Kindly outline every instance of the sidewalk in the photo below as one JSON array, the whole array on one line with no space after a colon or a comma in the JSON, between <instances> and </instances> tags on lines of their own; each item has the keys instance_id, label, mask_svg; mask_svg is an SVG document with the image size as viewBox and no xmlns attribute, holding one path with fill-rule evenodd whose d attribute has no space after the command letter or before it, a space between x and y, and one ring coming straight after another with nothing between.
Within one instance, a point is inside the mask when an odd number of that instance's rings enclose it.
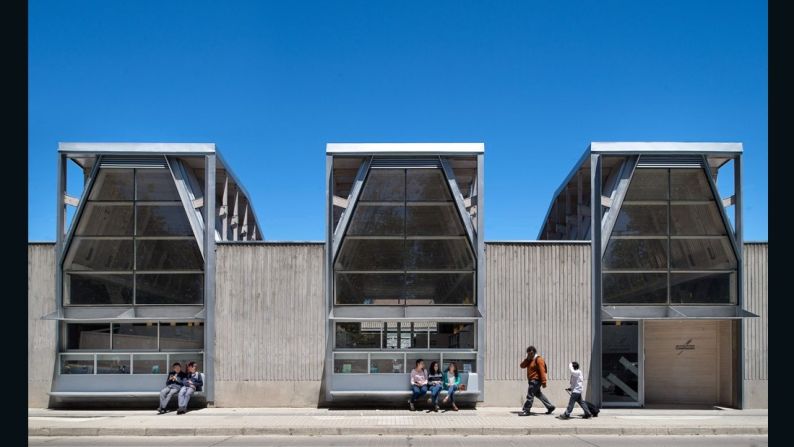
<instances>
[{"instance_id":1,"label":"sidewalk","mask_svg":"<svg viewBox=\"0 0 794 447\"><path fill-rule=\"evenodd\" d=\"M209 408L197 410L178 416L173 412L158 416L155 411L92 411L29 409L28 436L183 436L300 435L523 435L532 434L555 435L588 434L593 435L749 435L768 434L768 410L664 410L642 409L603 409L598 418L586 420L580 418L581 410L577 408L571 420L560 420L552 416L540 414L526 417L518 416L516 408L483 407L443 413L410 412L406 410L358 410L267 408ZM559 408L554 414L561 414L563 410Z\"/></svg>"}]
</instances>

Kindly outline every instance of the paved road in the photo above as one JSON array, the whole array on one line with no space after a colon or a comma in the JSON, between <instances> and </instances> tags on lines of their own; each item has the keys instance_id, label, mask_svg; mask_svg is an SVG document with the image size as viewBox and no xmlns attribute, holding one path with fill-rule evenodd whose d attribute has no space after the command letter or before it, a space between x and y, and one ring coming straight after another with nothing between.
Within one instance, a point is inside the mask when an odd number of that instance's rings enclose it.
<instances>
[{"instance_id":1,"label":"paved road","mask_svg":"<svg viewBox=\"0 0 794 447\"><path fill-rule=\"evenodd\" d=\"M91 447L96 446L131 447L144 446L234 447L251 446L315 447L324 446L350 447L470 447L488 445L492 447L500 446L523 447L547 446L552 447L631 447L640 445L648 447L768 447L768 436L613 436L579 435L577 436L528 436L518 437L472 436L463 437L447 436L422 436L416 437L394 436L279 436L187 437L29 437L29 446Z\"/></svg>"}]
</instances>

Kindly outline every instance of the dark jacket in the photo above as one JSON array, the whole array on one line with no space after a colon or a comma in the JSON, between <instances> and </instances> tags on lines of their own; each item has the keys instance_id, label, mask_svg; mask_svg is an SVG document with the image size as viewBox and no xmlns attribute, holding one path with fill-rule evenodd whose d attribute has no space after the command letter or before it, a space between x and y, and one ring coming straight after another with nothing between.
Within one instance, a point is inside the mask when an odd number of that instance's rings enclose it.
<instances>
[{"instance_id":1,"label":"dark jacket","mask_svg":"<svg viewBox=\"0 0 794 447\"><path fill-rule=\"evenodd\" d=\"M192 386L197 392L198 391L202 391L203 383L200 372L196 371L195 373L191 374L187 374L183 380L182 385L189 387L191 386L188 382L192 382Z\"/></svg>"},{"instance_id":2,"label":"dark jacket","mask_svg":"<svg viewBox=\"0 0 794 447\"><path fill-rule=\"evenodd\" d=\"M179 385L180 387L183 383L183 379L186 377L186 373L183 371L179 371L181 372L177 373L173 370L169 372L167 377L166 386L175 385ZM175 376L175 380L171 380L171 376Z\"/></svg>"}]
</instances>

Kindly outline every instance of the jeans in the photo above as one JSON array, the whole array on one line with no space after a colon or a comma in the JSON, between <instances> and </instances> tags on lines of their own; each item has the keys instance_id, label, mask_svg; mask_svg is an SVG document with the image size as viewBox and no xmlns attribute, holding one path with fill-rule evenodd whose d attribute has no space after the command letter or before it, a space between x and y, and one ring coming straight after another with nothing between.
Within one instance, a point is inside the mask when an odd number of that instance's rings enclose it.
<instances>
[{"instance_id":1,"label":"jeans","mask_svg":"<svg viewBox=\"0 0 794 447\"><path fill-rule=\"evenodd\" d=\"M187 406L192 395L195 391L195 389L187 386L183 386L179 391L178 400L178 405L180 410L186 410Z\"/></svg>"},{"instance_id":2,"label":"jeans","mask_svg":"<svg viewBox=\"0 0 794 447\"><path fill-rule=\"evenodd\" d=\"M428 390L428 386L426 385L422 385L421 387L416 385L412 385L412 395L411 402L416 402L417 399L422 396L426 394Z\"/></svg>"},{"instance_id":3,"label":"jeans","mask_svg":"<svg viewBox=\"0 0 794 447\"><path fill-rule=\"evenodd\" d=\"M432 403L434 406L437 405L438 396L440 392L443 388L442 384L438 383L439 384L432 385L429 390L431 394L432 398Z\"/></svg>"},{"instance_id":4,"label":"jeans","mask_svg":"<svg viewBox=\"0 0 794 447\"><path fill-rule=\"evenodd\" d=\"M577 402L584 411L585 416L592 416L587 406L584 402L582 398L581 393L571 393L568 405L565 411L565 416L569 416L573 410L575 402L576 404Z\"/></svg>"},{"instance_id":5,"label":"jeans","mask_svg":"<svg viewBox=\"0 0 794 447\"><path fill-rule=\"evenodd\" d=\"M160 393L160 408L165 409L172 397L180 391L181 385L171 384L162 389Z\"/></svg>"},{"instance_id":6,"label":"jeans","mask_svg":"<svg viewBox=\"0 0 794 447\"><path fill-rule=\"evenodd\" d=\"M454 403L454 394L458 389L458 385L452 384L447 388L448 393L447 397L450 399L451 403L455 404Z\"/></svg>"},{"instance_id":7,"label":"jeans","mask_svg":"<svg viewBox=\"0 0 794 447\"><path fill-rule=\"evenodd\" d=\"M523 411L528 412L531 410L534 399L534 397L538 397L547 410L551 410L555 408L554 406L548 399L541 391L541 386L539 380L530 380L527 393L527 398L523 406Z\"/></svg>"}]
</instances>

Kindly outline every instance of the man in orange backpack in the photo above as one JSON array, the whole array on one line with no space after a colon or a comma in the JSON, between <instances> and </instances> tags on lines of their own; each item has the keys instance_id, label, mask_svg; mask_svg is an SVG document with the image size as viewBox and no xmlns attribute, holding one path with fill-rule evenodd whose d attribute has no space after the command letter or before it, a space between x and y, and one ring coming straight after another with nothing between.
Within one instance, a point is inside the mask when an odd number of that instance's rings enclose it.
<instances>
[{"instance_id":1,"label":"man in orange backpack","mask_svg":"<svg viewBox=\"0 0 794 447\"><path fill-rule=\"evenodd\" d=\"M520 367L527 370L527 377L529 384L527 394L527 398L523 406L521 415L526 416L531 415L531 410L534 399L534 397L538 397L547 410L545 414L552 414L555 409L555 407L541 391L541 387L545 388L547 385L547 369L545 361L537 352L535 346L529 346L526 351L528 356L521 362Z\"/></svg>"}]
</instances>

